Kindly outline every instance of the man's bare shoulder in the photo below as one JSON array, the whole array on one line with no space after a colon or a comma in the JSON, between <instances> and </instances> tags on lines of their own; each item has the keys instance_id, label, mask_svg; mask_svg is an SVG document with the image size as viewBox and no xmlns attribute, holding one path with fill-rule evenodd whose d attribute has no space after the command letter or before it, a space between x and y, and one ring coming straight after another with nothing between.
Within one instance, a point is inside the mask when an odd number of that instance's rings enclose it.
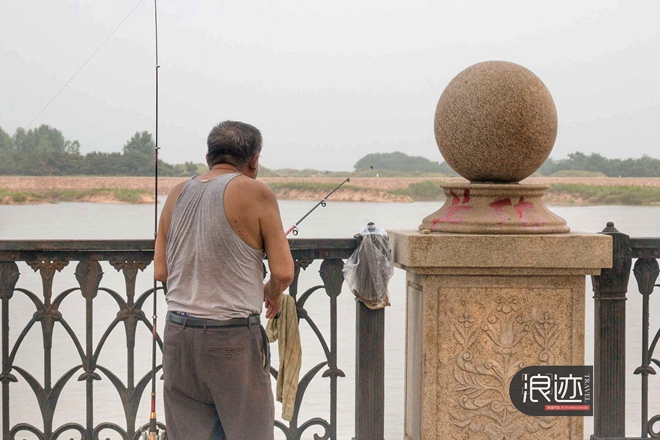
<instances>
[{"instance_id":1,"label":"man's bare shoulder","mask_svg":"<svg viewBox=\"0 0 660 440\"><path fill-rule=\"evenodd\" d=\"M189 180L184 180L173 187L170 191L168 195L167 202L171 203L175 203L183 190L183 189L188 181Z\"/></svg>"},{"instance_id":2,"label":"man's bare shoulder","mask_svg":"<svg viewBox=\"0 0 660 440\"><path fill-rule=\"evenodd\" d=\"M170 192L171 193L180 193L183 189L187 183L189 179L187 179L183 181L174 186Z\"/></svg>"},{"instance_id":3,"label":"man's bare shoulder","mask_svg":"<svg viewBox=\"0 0 660 440\"><path fill-rule=\"evenodd\" d=\"M234 179L240 188L241 192L249 193L251 197L257 197L262 198L271 199L275 200L275 196L273 191L268 185L261 181L245 176L241 175Z\"/></svg>"}]
</instances>

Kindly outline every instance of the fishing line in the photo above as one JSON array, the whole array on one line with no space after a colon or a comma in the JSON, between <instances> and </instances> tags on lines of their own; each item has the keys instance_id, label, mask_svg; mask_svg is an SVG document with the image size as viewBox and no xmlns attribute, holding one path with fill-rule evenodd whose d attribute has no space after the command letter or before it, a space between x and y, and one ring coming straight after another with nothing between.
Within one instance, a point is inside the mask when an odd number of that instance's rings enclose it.
<instances>
[{"instance_id":1,"label":"fishing line","mask_svg":"<svg viewBox=\"0 0 660 440\"><path fill-rule=\"evenodd\" d=\"M140 0L139 2L130 12L116 27L103 42L91 55L64 85L36 116L32 120L27 126L24 130L28 130L29 128L35 121L50 105L61 93L72 81L78 74L89 62L96 54L107 42L123 24L133 13L144 0Z\"/></svg>"}]
</instances>

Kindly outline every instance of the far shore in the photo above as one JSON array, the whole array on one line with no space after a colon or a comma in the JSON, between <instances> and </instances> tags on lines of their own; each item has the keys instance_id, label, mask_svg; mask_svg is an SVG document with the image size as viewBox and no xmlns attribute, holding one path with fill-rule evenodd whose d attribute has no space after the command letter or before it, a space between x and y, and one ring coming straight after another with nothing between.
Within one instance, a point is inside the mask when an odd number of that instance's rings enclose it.
<instances>
[{"instance_id":1,"label":"far shore","mask_svg":"<svg viewBox=\"0 0 660 440\"><path fill-rule=\"evenodd\" d=\"M45 177L15 176L0 176L0 204L45 203L64 201L72 201L102 203L153 203L154 179L150 177L49 176ZM601 197L596 199L586 194L595 192L588 187L598 187L600 192L619 193L624 190L630 192L646 192L646 197L638 202L621 204L660 204L660 178L609 178L605 177L583 178L566 177L560 178L531 177L521 183L548 185L552 187L543 199L549 205L581 205L600 204L597 200L605 200L605 204L617 204L618 197ZM409 202L420 200L440 200L444 198L438 187L445 183L468 183L464 178L359 178L354 178L341 189L332 195L332 200L340 201ZM316 177L312 178L262 178L258 179L271 186L279 200L320 200L335 186L342 182L343 178ZM158 195L167 195L175 185L187 179L180 177L161 177L158 182ZM436 192L420 194L419 186L431 186Z\"/></svg>"}]
</instances>

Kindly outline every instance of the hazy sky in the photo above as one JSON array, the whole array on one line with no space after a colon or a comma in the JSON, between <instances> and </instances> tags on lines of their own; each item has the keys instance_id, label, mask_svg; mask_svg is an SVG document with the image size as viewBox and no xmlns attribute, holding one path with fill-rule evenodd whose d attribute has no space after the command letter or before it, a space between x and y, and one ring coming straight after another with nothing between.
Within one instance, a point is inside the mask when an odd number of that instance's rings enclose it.
<instances>
[{"instance_id":1,"label":"hazy sky","mask_svg":"<svg viewBox=\"0 0 660 440\"><path fill-rule=\"evenodd\" d=\"M611 0L534 1L530 0L335 0L331 2L292 0L265 1L237 0L159 0L160 100L160 155L166 162L203 161L206 136L214 124L224 119L244 120L261 128L265 140L261 163L270 168L312 168L324 170L348 170L366 153L400 151L441 161L433 135L433 117L437 101L449 81L467 66L490 59L517 62L539 75L553 95L559 114L559 133L552 157L561 158L574 151L597 152L609 157L660 156L660 0L619 1ZM20 126L25 127L140 0L0 0L0 127L11 134ZM153 0L143 0L134 13L35 123L56 126L69 139L80 139L83 151L119 151L134 131L154 130L154 43Z\"/></svg>"}]
</instances>

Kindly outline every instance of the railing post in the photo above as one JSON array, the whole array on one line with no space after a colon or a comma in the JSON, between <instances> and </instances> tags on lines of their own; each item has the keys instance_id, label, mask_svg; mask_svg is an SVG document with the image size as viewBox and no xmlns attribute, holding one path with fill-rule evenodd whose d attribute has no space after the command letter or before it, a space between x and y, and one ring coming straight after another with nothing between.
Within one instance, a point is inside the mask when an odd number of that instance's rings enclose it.
<instances>
[{"instance_id":1,"label":"railing post","mask_svg":"<svg viewBox=\"0 0 660 440\"><path fill-rule=\"evenodd\" d=\"M641 417L641 434L643 438L647 438L649 433L648 398L649 385L648 380L650 374L657 374L651 365L651 355L649 351L649 334L650 306L649 301L659 274L660 270L657 260L654 258L638 258L634 266L633 272L637 281L639 290L643 297L642 328L642 365L635 370L634 374L642 375Z\"/></svg>"},{"instance_id":2,"label":"railing post","mask_svg":"<svg viewBox=\"0 0 660 440\"><path fill-rule=\"evenodd\" d=\"M385 308L371 310L360 301L356 299L356 379L355 402L355 440L384 440L384 338Z\"/></svg>"},{"instance_id":3,"label":"railing post","mask_svg":"<svg viewBox=\"0 0 660 440\"><path fill-rule=\"evenodd\" d=\"M340 294L343 281L343 276L342 271L344 264L341 259L324 259L319 272L324 284L327 295L330 297L330 334L331 338L330 351L330 355L328 359L328 370L323 373L323 377L330 377L330 391L331 395L330 406L330 440L337 440L337 377L345 377L344 372L339 369L337 365L338 352L337 351L337 327L338 323L337 314L337 299Z\"/></svg>"},{"instance_id":4,"label":"railing post","mask_svg":"<svg viewBox=\"0 0 660 440\"><path fill-rule=\"evenodd\" d=\"M602 269L600 276L593 276L594 304L594 376L595 381L594 392L594 438L625 437L625 363L626 295L632 260L629 236L618 231L610 221L601 233L612 236L613 242L613 265L611 269Z\"/></svg>"},{"instance_id":5,"label":"railing post","mask_svg":"<svg viewBox=\"0 0 660 440\"><path fill-rule=\"evenodd\" d=\"M2 306L1 324L1 337L2 363L0 373L0 383L2 383L2 439L9 439L10 433L10 393L9 386L11 382L17 382L16 377L11 373L12 367L9 357L10 350L9 339L9 302L13 295L20 273L17 264L12 261L3 262L0 262L0 302Z\"/></svg>"}]
</instances>

